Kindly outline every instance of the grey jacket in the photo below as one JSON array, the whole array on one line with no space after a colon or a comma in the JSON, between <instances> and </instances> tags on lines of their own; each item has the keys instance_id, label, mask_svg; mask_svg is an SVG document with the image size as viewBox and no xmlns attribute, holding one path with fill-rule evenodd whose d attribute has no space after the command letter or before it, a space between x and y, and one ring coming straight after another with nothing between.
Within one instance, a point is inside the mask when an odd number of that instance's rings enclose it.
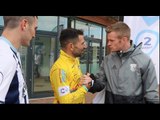
<instances>
[{"instance_id":1,"label":"grey jacket","mask_svg":"<svg viewBox=\"0 0 160 120\"><path fill-rule=\"evenodd\" d=\"M132 46L126 53L112 53L106 56L100 67L100 71L95 75L96 79L96 81L100 81L98 82L99 86L101 85L101 88L100 87L98 91L96 87L93 91L91 88L91 92L95 92L99 91L105 87L103 85L107 86L106 87L106 91L107 91L114 95L126 96L129 97L143 95L143 97L147 102L152 103L159 103L158 86L158 82L157 80L155 68L153 63L151 59L145 53L141 51L141 48L142 44L141 44L136 47Z\"/></svg>"}]
</instances>

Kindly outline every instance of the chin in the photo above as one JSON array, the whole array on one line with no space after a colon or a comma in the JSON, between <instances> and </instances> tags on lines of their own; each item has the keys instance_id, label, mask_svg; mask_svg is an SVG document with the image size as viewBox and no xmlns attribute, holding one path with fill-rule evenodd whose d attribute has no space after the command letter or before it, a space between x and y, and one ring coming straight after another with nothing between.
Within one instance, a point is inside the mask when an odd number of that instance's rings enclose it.
<instances>
[{"instance_id":1,"label":"chin","mask_svg":"<svg viewBox=\"0 0 160 120\"><path fill-rule=\"evenodd\" d=\"M30 46L30 43L24 43L26 44L23 44L21 45L27 47Z\"/></svg>"},{"instance_id":2,"label":"chin","mask_svg":"<svg viewBox=\"0 0 160 120\"><path fill-rule=\"evenodd\" d=\"M112 50L109 52L118 52L116 50Z\"/></svg>"}]
</instances>

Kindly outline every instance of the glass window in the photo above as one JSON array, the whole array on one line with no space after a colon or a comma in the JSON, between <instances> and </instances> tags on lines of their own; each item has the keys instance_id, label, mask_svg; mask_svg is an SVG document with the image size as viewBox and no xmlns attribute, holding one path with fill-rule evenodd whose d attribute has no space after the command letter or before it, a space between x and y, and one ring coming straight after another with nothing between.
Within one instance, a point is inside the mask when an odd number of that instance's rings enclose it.
<instances>
[{"instance_id":1,"label":"glass window","mask_svg":"<svg viewBox=\"0 0 160 120\"><path fill-rule=\"evenodd\" d=\"M88 28L88 24L87 23L76 20L76 29L82 29L84 32L84 36L88 36L89 29Z\"/></svg>"},{"instance_id":2,"label":"glass window","mask_svg":"<svg viewBox=\"0 0 160 120\"><path fill-rule=\"evenodd\" d=\"M84 32L84 36L95 38L101 39L102 27L97 25L91 24L89 23L76 20L76 28L78 29L82 29ZM73 28L73 25L72 26Z\"/></svg>"},{"instance_id":3,"label":"glass window","mask_svg":"<svg viewBox=\"0 0 160 120\"><path fill-rule=\"evenodd\" d=\"M90 53L89 56L89 65L90 63L89 68L90 73L91 73L95 74L99 68L99 64L100 60L99 61L100 57L100 53L101 55L100 50L100 43L97 43L92 41L92 42L89 47L90 47L88 52Z\"/></svg>"},{"instance_id":4,"label":"glass window","mask_svg":"<svg viewBox=\"0 0 160 120\"><path fill-rule=\"evenodd\" d=\"M89 37L91 37L101 39L102 27L96 25L90 24L88 24L89 30Z\"/></svg>"},{"instance_id":5,"label":"glass window","mask_svg":"<svg viewBox=\"0 0 160 120\"><path fill-rule=\"evenodd\" d=\"M0 26L4 26L3 16L0 16Z\"/></svg>"},{"instance_id":6,"label":"glass window","mask_svg":"<svg viewBox=\"0 0 160 120\"><path fill-rule=\"evenodd\" d=\"M72 20L71 23L71 28L75 28L75 20Z\"/></svg>"},{"instance_id":7,"label":"glass window","mask_svg":"<svg viewBox=\"0 0 160 120\"><path fill-rule=\"evenodd\" d=\"M25 79L26 77L26 73L27 59L27 47L21 46L19 49L20 57L21 57L22 71Z\"/></svg>"},{"instance_id":8,"label":"glass window","mask_svg":"<svg viewBox=\"0 0 160 120\"><path fill-rule=\"evenodd\" d=\"M103 53L102 57L106 55L106 43L107 41L106 36L106 32L104 27L103 30L103 36L102 43L103 41L102 45L102 49L104 53Z\"/></svg>"},{"instance_id":9,"label":"glass window","mask_svg":"<svg viewBox=\"0 0 160 120\"><path fill-rule=\"evenodd\" d=\"M67 27L67 18L65 17L60 17L60 21L59 24L63 26L62 29L68 28Z\"/></svg>"},{"instance_id":10,"label":"glass window","mask_svg":"<svg viewBox=\"0 0 160 120\"><path fill-rule=\"evenodd\" d=\"M33 42L35 42L34 51L34 78L33 85L32 87L34 88L34 92L39 92L52 91L51 85L50 82L49 74L52 64L53 66L55 51L55 40L57 40L53 37L45 36L36 36L36 40Z\"/></svg>"},{"instance_id":11,"label":"glass window","mask_svg":"<svg viewBox=\"0 0 160 120\"><path fill-rule=\"evenodd\" d=\"M63 29L67 28L67 18L63 17L59 17L59 31L61 31ZM58 32L58 25L57 25L51 30L54 32Z\"/></svg>"},{"instance_id":12,"label":"glass window","mask_svg":"<svg viewBox=\"0 0 160 120\"><path fill-rule=\"evenodd\" d=\"M57 18L59 17L55 16L38 16L38 30L51 31L55 31L56 28L57 30Z\"/></svg>"}]
</instances>

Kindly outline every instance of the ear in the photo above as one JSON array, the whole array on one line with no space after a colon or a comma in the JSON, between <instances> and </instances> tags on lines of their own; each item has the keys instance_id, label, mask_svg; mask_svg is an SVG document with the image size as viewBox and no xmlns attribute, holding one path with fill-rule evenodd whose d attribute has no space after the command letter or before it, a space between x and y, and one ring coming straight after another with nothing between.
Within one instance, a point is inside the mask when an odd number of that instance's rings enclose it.
<instances>
[{"instance_id":1,"label":"ear","mask_svg":"<svg viewBox=\"0 0 160 120\"><path fill-rule=\"evenodd\" d=\"M74 46L73 43L70 42L68 45L69 48L72 52L74 50Z\"/></svg>"},{"instance_id":2,"label":"ear","mask_svg":"<svg viewBox=\"0 0 160 120\"><path fill-rule=\"evenodd\" d=\"M22 19L20 22L21 29L22 31L26 29L28 22L26 19Z\"/></svg>"}]
</instances>

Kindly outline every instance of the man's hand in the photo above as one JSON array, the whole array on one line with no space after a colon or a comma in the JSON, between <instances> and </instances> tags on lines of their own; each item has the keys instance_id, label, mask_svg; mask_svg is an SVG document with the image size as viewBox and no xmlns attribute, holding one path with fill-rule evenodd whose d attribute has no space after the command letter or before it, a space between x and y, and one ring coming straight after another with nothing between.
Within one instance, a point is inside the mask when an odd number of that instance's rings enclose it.
<instances>
[{"instance_id":1,"label":"man's hand","mask_svg":"<svg viewBox=\"0 0 160 120\"><path fill-rule=\"evenodd\" d=\"M89 89L91 87L90 83L92 82L92 78L91 80L90 75L88 72L87 75L83 75L80 79L80 83L78 84L84 85Z\"/></svg>"}]
</instances>

